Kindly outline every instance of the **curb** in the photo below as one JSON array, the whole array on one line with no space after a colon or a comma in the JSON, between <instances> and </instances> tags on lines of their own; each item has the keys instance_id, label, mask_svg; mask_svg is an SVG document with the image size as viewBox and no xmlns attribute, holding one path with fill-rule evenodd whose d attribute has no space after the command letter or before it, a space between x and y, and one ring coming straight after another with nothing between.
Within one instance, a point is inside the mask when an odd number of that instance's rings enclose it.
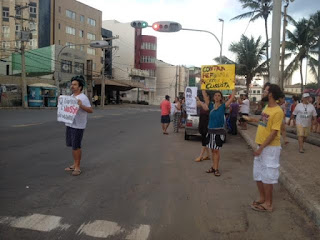
<instances>
[{"instance_id":1,"label":"curb","mask_svg":"<svg viewBox=\"0 0 320 240\"><path fill-rule=\"evenodd\" d=\"M307 214L315 223L319 228L320 226L320 206L319 202L309 198L308 197L303 189L303 188L294 178L291 174L282 167L280 165L280 173L279 182L286 188L289 193L298 204L304 209ZM243 130L239 129L238 132L239 132L241 136L247 143L252 150L257 148L257 145Z\"/></svg>"}]
</instances>

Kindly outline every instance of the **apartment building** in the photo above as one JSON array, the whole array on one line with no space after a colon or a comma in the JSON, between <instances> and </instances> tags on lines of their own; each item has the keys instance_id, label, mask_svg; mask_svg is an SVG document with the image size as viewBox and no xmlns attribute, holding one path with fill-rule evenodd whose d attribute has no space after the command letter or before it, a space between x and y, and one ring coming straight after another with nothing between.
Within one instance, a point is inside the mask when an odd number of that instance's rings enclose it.
<instances>
[{"instance_id":1,"label":"apartment building","mask_svg":"<svg viewBox=\"0 0 320 240\"><path fill-rule=\"evenodd\" d=\"M0 23L1 30L0 39L0 59L4 59L9 57L14 51L18 51L21 47L21 42L19 34L22 29L30 30L32 34L32 39L25 45L26 49L34 49L38 48L38 33L39 11L39 0L1 0L0 3L1 14ZM20 7L26 7L23 9L17 9ZM24 21L21 19L26 19Z\"/></svg>"},{"instance_id":2,"label":"apartment building","mask_svg":"<svg viewBox=\"0 0 320 240\"><path fill-rule=\"evenodd\" d=\"M70 48L81 52L80 54L84 53L87 60L92 60L93 64L92 67L93 75L99 76L102 69L102 60L103 54L101 49L96 49L89 46L90 42L96 40L102 40L101 30L102 28L102 12L99 10L82 3L75 0L41 0L39 4L39 47L46 47L52 45L68 46ZM57 61L62 62L66 60L63 59L64 47L57 56ZM65 67L65 64L61 64L61 68Z\"/></svg>"}]
</instances>

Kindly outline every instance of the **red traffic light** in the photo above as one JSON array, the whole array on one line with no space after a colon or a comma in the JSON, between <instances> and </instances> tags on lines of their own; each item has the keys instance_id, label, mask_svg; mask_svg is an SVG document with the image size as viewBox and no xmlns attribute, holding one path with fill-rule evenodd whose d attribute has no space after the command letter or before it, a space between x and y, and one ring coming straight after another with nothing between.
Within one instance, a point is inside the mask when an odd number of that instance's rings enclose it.
<instances>
[{"instance_id":1,"label":"red traffic light","mask_svg":"<svg viewBox=\"0 0 320 240\"><path fill-rule=\"evenodd\" d=\"M168 21L159 21L161 22L157 22L153 23L152 27L155 31L164 32L177 32L181 30L182 30L182 25L176 22Z\"/></svg>"},{"instance_id":2,"label":"red traffic light","mask_svg":"<svg viewBox=\"0 0 320 240\"><path fill-rule=\"evenodd\" d=\"M159 24L155 23L152 25L152 28L156 31L158 31L159 27Z\"/></svg>"}]
</instances>

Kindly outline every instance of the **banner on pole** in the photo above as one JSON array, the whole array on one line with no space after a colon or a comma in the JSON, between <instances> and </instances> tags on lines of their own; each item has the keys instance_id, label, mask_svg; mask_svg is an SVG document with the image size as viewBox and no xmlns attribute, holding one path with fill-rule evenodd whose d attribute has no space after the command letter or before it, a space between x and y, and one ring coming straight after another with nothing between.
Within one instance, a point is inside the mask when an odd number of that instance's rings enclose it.
<instances>
[{"instance_id":1,"label":"banner on pole","mask_svg":"<svg viewBox=\"0 0 320 240\"><path fill-rule=\"evenodd\" d=\"M77 113L79 109L78 101L75 97L63 95L61 95L58 100L57 117L57 121L67 123L72 124Z\"/></svg>"},{"instance_id":2,"label":"banner on pole","mask_svg":"<svg viewBox=\"0 0 320 240\"><path fill-rule=\"evenodd\" d=\"M201 66L201 79L205 82L201 84L201 89L204 90L231 90L235 89L235 65L233 64L230 64L226 65L207 65Z\"/></svg>"},{"instance_id":3,"label":"banner on pole","mask_svg":"<svg viewBox=\"0 0 320 240\"><path fill-rule=\"evenodd\" d=\"M192 115L197 115L197 106L196 102L197 92L198 88L196 87L186 87L185 94L186 106L186 110L187 114Z\"/></svg>"}]
</instances>

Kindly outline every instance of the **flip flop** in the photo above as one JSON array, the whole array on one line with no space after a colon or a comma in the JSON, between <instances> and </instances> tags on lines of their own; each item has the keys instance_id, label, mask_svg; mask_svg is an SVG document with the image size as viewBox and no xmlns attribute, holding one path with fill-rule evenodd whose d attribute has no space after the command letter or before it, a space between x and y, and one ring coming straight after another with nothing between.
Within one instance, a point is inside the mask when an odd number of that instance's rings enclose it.
<instances>
[{"instance_id":1,"label":"flip flop","mask_svg":"<svg viewBox=\"0 0 320 240\"><path fill-rule=\"evenodd\" d=\"M65 171L74 171L74 167L72 166L68 166L70 167L65 168Z\"/></svg>"},{"instance_id":2,"label":"flip flop","mask_svg":"<svg viewBox=\"0 0 320 240\"><path fill-rule=\"evenodd\" d=\"M257 206L263 204L264 202L257 201L253 201L253 203L249 206Z\"/></svg>"},{"instance_id":3,"label":"flip flop","mask_svg":"<svg viewBox=\"0 0 320 240\"><path fill-rule=\"evenodd\" d=\"M72 175L75 176L79 176L81 174L81 170L73 170Z\"/></svg>"},{"instance_id":4,"label":"flip flop","mask_svg":"<svg viewBox=\"0 0 320 240\"><path fill-rule=\"evenodd\" d=\"M210 157L208 156L204 158L201 159L204 160L210 160Z\"/></svg>"},{"instance_id":5,"label":"flip flop","mask_svg":"<svg viewBox=\"0 0 320 240\"><path fill-rule=\"evenodd\" d=\"M260 205L251 205L251 208L256 211L263 212L271 212L274 210L271 208L267 208L262 204L258 204Z\"/></svg>"}]
</instances>

